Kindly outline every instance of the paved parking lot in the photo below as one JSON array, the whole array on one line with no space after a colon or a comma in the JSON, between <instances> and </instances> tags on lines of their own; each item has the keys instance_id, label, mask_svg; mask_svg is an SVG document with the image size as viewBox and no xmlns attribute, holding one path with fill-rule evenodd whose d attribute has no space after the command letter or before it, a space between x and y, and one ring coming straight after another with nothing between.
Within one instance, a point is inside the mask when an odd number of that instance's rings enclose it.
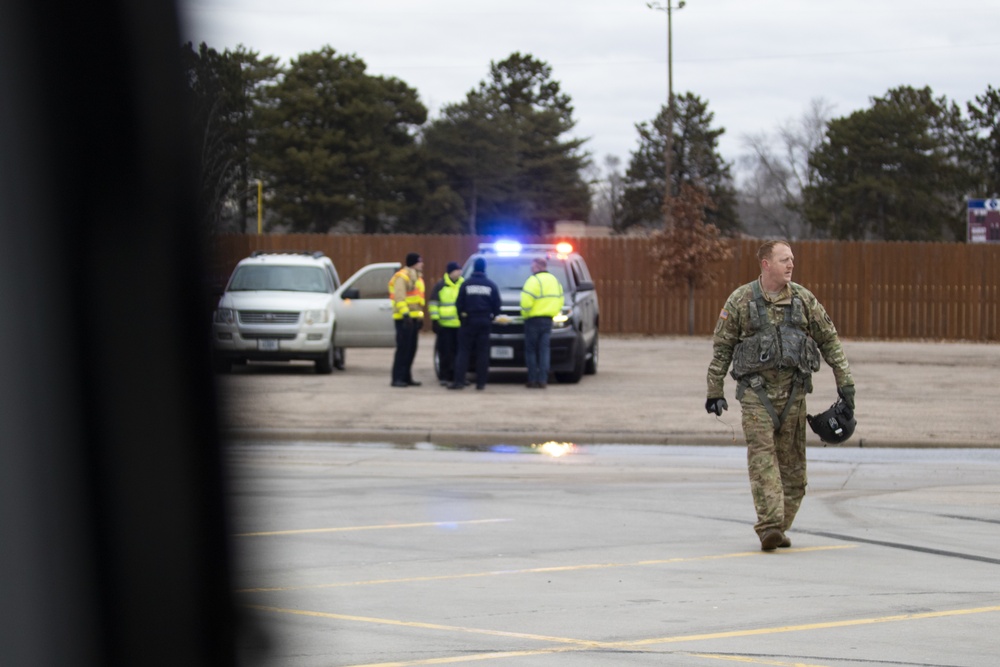
<instances>
[{"instance_id":1,"label":"paved parking lot","mask_svg":"<svg viewBox=\"0 0 1000 667\"><path fill-rule=\"evenodd\" d=\"M330 375L315 375L311 364L254 364L218 378L224 401L222 413L227 435L243 438L455 444L533 444L552 440L594 444L618 443L743 445L739 405L734 397L734 381L726 383L730 410L720 418L705 413L706 372L713 348L709 337L602 337L598 375L584 377L580 384L552 384L544 392L525 389L524 371L493 373L486 391L449 392L435 382L432 363L433 335L422 335L413 374L424 386L406 389L389 388L392 349L347 349L347 369ZM849 341L844 343L857 385L858 428L849 446L996 447L1000 430L1000 344ZM814 376L815 392L807 398L810 413L822 412L837 399L832 373L826 365ZM819 439L809 431L809 444L820 445Z\"/></svg>"},{"instance_id":2,"label":"paved parking lot","mask_svg":"<svg viewBox=\"0 0 1000 667\"><path fill-rule=\"evenodd\" d=\"M232 484L234 547L239 561L237 602L250 613L271 648L257 654L262 665L342 667L465 664L552 666L652 665L707 666L737 663L757 665L991 667L997 663L996 629L1000 620L1000 515L1000 450L810 448L810 491L790 535L794 547L763 554L756 539L742 447L588 446L557 457L526 446L477 451L415 446L253 440L231 442L226 449Z\"/></svg>"}]
</instances>

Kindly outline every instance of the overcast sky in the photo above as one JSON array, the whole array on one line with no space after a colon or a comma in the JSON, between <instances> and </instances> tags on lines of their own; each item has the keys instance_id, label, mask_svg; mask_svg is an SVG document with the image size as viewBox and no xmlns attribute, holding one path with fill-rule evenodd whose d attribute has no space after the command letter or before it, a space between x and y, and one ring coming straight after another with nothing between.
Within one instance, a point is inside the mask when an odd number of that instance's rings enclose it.
<instances>
[{"instance_id":1,"label":"overcast sky","mask_svg":"<svg viewBox=\"0 0 1000 667\"><path fill-rule=\"evenodd\" d=\"M530 55L552 66L552 77L573 100L576 136L590 139L585 146L600 165L608 153L620 157L624 168L638 140L634 124L654 119L667 97L667 13L648 8L645 0L254 0L179 0L186 39L221 50L241 45L286 63L297 56L329 45L342 54L354 54L367 64L369 74L395 77L414 87L433 118L443 105L459 102L488 75L489 66L516 52ZM744 135L774 131L778 124L801 117L813 99L822 98L832 105L834 118L870 107L870 99L900 85L927 86L963 106L991 86L1000 89L1000 0L688 0L684 9L673 11L673 84L675 95L690 91L704 99L715 115L714 126L726 129L719 148L728 162L745 153Z\"/></svg>"}]
</instances>

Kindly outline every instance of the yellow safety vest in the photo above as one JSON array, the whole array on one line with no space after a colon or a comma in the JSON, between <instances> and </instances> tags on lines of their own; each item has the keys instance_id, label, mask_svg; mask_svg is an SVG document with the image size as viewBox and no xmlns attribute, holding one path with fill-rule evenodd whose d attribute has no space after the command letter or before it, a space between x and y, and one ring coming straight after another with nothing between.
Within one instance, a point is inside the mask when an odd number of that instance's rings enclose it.
<instances>
[{"instance_id":1,"label":"yellow safety vest","mask_svg":"<svg viewBox=\"0 0 1000 667\"><path fill-rule=\"evenodd\" d=\"M564 298L562 285L555 276L545 270L534 274L527 279L522 289L520 303L522 317L526 319L536 317L554 317L559 314L564 305Z\"/></svg>"},{"instance_id":2,"label":"yellow safety vest","mask_svg":"<svg viewBox=\"0 0 1000 667\"><path fill-rule=\"evenodd\" d=\"M443 285L437 294L437 300L429 301L428 308L432 321L438 321L441 326L448 328L457 328L461 325L456 305L459 289L465 278L460 276L456 282L452 282L450 276L445 274L443 281Z\"/></svg>"},{"instance_id":3,"label":"yellow safety vest","mask_svg":"<svg viewBox=\"0 0 1000 667\"><path fill-rule=\"evenodd\" d=\"M400 320L407 316L416 319L424 318L423 308L425 304L425 291L423 278L416 276L416 271L405 267L395 273L388 285L390 298L393 302L393 319ZM396 295L396 283L399 278L405 281L406 288L405 293Z\"/></svg>"}]
</instances>

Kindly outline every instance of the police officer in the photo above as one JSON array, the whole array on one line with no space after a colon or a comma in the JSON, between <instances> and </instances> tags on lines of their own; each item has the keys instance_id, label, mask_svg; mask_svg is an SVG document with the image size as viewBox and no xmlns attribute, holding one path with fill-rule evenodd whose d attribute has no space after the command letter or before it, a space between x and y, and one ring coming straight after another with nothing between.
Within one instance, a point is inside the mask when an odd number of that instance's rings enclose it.
<instances>
[{"instance_id":1,"label":"police officer","mask_svg":"<svg viewBox=\"0 0 1000 667\"><path fill-rule=\"evenodd\" d=\"M786 241L767 241L757 251L762 273L758 279L734 290L720 314L713 336L713 358L708 368L706 411L718 415L729 408L724 395L724 376L732 363L732 377L737 381L736 398L741 402L743 429L748 448L748 470L757 517L755 528L764 551L792 545L785 532L791 527L806 490L805 426L806 420L805 395L812 390L811 374L819 369L820 354L833 371L840 396L853 410L855 390L851 372L835 327L822 305L809 290L791 281L795 257Z\"/></svg>"},{"instance_id":2,"label":"police officer","mask_svg":"<svg viewBox=\"0 0 1000 667\"><path fill-rule=\"evenodd\" d=\"M416 252L407 253L404 267L395 273L389 283L389 293L393 303L393 314L396 330L396 347L392 371L391 387L402 387L418 386L422 384L412 378L412 364L416 354L419 332L423 325L425 298L425 287L422 273L423 263L421 256Z\"/></svg>"},{"instance_id":3,"label":"police officer","mask_svg":"<svg viewBox=\"0 0 1000 667\"><path fill-rule=\"evenodd\" d=\"M464 280L461 275L461 266L455 262L449 262L443 277L434 286L428 296L428 310L436 338L435 348L439 366L439 379L441 384L445 386L454 381L454 363L458 345L458 336L460 324L456 303L459 289Z\"/></svg>"},{"instance_id":4,"label":"police officer","mask_svg":"<svg viewBox=\"0 0 1000 667\"><path fill-rule=\"evenodd\" d=\"M528 376L526 387L531 388L546 388L551 358L550 340L553 322L553 318L561 312L565 301L562 285L554 275L547 271L547 260L543 257L537 257L532 262L531 268L532 272L523 285L520 300L521 314L524 320L525 353Z\"/></svg>"},{"instance_id":5,"label":"police officer","mask_svg":"<svg viewBox=\"0 0 1000 667\"><path fill-rule=\"evenodd\" d=\"M474 261L472 275L462 283L458 291L456 306L461 319L458 350L455 361L454 378L448 389L463 389L471 351L475 349L476 359L476 389L481 390L485 389L489 368L489 338L492 320L501 312L501 298L498 286L486 277L486 260L481 257Z\"/></svg>"}]
</instances>

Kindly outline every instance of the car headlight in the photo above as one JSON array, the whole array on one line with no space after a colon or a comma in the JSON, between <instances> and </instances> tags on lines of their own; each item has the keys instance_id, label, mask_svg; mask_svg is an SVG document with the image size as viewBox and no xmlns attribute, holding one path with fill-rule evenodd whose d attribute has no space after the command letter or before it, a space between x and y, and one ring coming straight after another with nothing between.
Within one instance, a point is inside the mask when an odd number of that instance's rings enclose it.
<instances>
[{"instance_id":1,"label":"car headlight","mask_svg":"<svg viewBox=\"0 0 1000 667\"><path fill-rule=\"evenodd\" d=\"M215 310L214 320L216 323L227 324L233 324L235 320L235 310L231 308L219 308Z\"/></svg>"},{"instance_id":2,"label":"car headlight","mask_svg":"<svg viewBox=\"0 0 1000 667\"><path fill-rule=\"evenodd\" d=\"M328 310L322 309L324 310L309 310L304 312L304 319L305 323L310 325L315 324L323 324L330 321Z\"/></svg>"},{"instance_id":3,"label":"car headlight","mask_svg":"<svg viewBox=\"0 0 1000 667\"><path fill-rule=\"evenodd\" d=\"M571 323L572 310L569 308L565 308L553 318L553 328L559 329L570 325Z\"/></svg>"}]
</instances>

